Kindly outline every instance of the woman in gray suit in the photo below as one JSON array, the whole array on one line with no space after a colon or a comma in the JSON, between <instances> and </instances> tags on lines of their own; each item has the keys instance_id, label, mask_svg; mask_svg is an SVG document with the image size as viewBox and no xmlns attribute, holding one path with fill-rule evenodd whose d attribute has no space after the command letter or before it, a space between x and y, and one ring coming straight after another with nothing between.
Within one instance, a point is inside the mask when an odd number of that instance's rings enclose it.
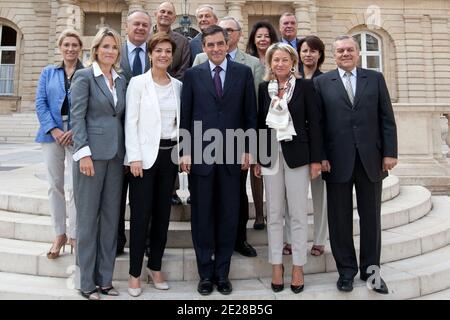
<instances>
[{"instance_id":1,"label":"woman in gray suit","mask_svg":"<svg viewBox=\"0 0 450 320\"><path fill-rule=\"evenodd\" d=\"M83 297L93 300L101 299L99 293L115 296L119 293L112 287L112 279L116 252L117 230L123 173L122 168L124 153L124 131L122 121L125 109L125 80L118 75L119 67L121 42L119 34L111 28L102 28L93 39L91 49L90 67L76 72L71 87L72 108L71 113L74 147L73 159L77 162L73 165L75 203L77 211L77 262L80 273L80 292Z\"/></svg>"}]
</instances>

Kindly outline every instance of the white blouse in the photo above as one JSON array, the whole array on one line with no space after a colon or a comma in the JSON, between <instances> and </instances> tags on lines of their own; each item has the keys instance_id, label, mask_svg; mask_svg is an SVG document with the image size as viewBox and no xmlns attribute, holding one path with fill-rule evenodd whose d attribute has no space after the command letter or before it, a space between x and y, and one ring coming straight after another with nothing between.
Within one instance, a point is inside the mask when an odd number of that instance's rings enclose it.
<instances>
[{"instance_id":1,"label":"white blouse","mask_svg":"<svg viewBox=\"0 0 450 320\"><path fill-rule=\"evenodd\" d=\"M176 117L177 113L177 107L175 95L171 81L168 85L161 85L154 83L156 90L161 113L161 139L172 139L176 138L177 134L177 121Z\"/></svg>"}]
</instances>

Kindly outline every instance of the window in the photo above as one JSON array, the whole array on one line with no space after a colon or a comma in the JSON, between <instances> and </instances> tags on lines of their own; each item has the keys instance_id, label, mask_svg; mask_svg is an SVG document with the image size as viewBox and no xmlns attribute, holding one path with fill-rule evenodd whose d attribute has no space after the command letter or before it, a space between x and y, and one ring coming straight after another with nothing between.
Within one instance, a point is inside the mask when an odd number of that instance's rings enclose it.
<instances>
[{"instance_id":1,"label":"window","mask_svg":"<svg viewBox=\"0 0 450 320\"><path fill-rule=\"evenodd\" d=\"M358 34L352 35L360 45L360 60L359 65L360 67L377 71L382 72L382 67L381 40L376 36L372 34L363 32Z\"/></svg>"},{"instance_id":2,"label":"window","mask_svg":"<svg viewBox=\"0 0 450 320\"><path fill-rule=\"evenodd\" d=\"M17 32L13 29L4 25L0 25L0 95L13 95L14 71L16 60L16 50Z\"/></svg>"}]
</instances>

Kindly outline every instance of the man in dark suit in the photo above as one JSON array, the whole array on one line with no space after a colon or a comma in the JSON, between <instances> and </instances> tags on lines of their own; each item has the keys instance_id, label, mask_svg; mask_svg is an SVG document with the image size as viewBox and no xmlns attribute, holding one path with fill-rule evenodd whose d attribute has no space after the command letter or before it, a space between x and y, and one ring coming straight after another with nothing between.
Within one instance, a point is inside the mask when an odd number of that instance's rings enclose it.
<instances>
[{"instance_id":1,"label":"man in dark suit","mask_svg":"<svg viewBox=\"0 0 450 320\"><path fill-rule=\"evenodd\" d=\"M198 26L201 31L212 25L217 24L218 20L217 15L216 15L212 6L205 4L207 5L200 5L196 10L196 17ZM190 60L191 67L197 55L198 54L203 52L202 43L202 31L189 41L190 51L191 53Z\"/></svg>"},{"instance_id":2,"label":"man in dark suit","mask_svg":"<svg viewBox=\"0 0 450 320\"><path fill-rule=\"evenodd\" d=\"M121 70L126 82L127 87L130 80L133 76L139 75L149 70L150 64L147 47L147 42L149 35L151 24L151 19L147 12L140 10L129 12L127 19L127 24L126 28L127 34L127 39L122 48L122 54L120 64ZM122 190L118 231L117 252L117 256L123 253L126 242L125 227L125 215L127 195L129 180L129 167L124 165L124 176Z\"/></svg>"},{"instance_id":3,"label":"man in dark suit","mask_svg":"<svg viewBox=\"0 0 450 320\"><path fill-rule=\"evenodd\" d=\"M246 151L238 155L236 151L231 162L230 149L236 149L234 139L226 135L226 131L256 129L256 99L252 73L249 67L226 59L228 47L226 30L214 25L203 30L203 49L209 57L207 61L188 70L185 74L182 95L180 130L185 129L191 134L188 138L194 152L182 149L181 169L191 174L191 202L192 214L191 219L192 235L200 280L197 291L204 296L212 293L214 281L220 294L228 294L232 292L232 286L228 278L230 263L234 248L239 214L240 188L240 171L249 169L250 156ZM213 141L202 134L215 132Z\"/></svg>"},{"instance_id":4,"label":"man in dark suit","mask_svg":"<svg viewBox=\"0 0 450 320\"><path fill-rule=\"evenodd\" d=\"M290 44L297 52L299 55L300 48L299 43L300 39L297 38L297 20L294 14L290 12L285 12L280 16L279 23L279 29L281 36L280 42Z\"/></svg>"},{"instance_id":5,"label":"man in dark suit","mask_svg":"<svg viewBox=\"0 0 450 320\"><path fill-rule=\"evenodd\" d=\"M353 241L353 215L352 190L355 185L357 199L358 213L360 217L360 278L372 285L373 290L379 293L388 294L387 285L379 275L381 244L381 224L380 220L382 180L397 163L397 142L396 125L390 98L383 75L375 71L358 68L359 54L359 45L350 35L337 37L333 45L334 57L338 68L314 79L315 84L321 99L323 111L325 160L322 167L327 185L328 215L331 248L339 272L338 289L342 291L351 291L353 287L353 279L359 271Z\"/></svg>"}]
</instances>

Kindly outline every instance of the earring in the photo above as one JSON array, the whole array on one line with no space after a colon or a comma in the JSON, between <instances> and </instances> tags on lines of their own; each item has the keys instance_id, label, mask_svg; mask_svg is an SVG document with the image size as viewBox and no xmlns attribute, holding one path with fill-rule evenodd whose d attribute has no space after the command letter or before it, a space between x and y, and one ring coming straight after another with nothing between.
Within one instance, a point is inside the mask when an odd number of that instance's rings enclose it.
<instances>
[{"instance_id":1,"label":"earring","mask_svg":"<svg viewBox=\"0 0 450 320\"><path fill-rule=\"evenodd\" d=\"M293 66L290 70L291 73L294 73L295 72L295 68Z\"/></svg>"}]
</instances>

